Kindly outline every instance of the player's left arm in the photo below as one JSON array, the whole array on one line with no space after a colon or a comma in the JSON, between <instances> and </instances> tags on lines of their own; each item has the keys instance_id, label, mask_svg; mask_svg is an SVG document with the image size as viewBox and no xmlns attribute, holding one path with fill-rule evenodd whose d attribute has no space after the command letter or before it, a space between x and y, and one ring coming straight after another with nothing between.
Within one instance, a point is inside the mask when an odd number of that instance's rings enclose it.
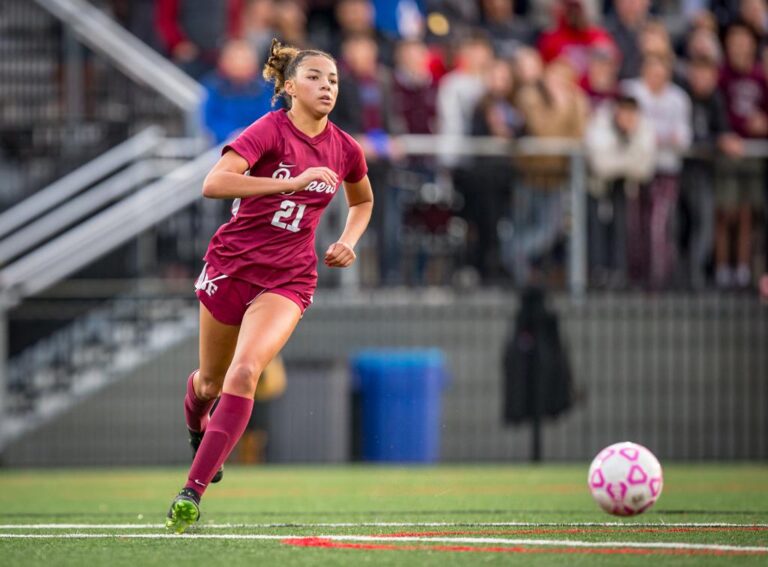
<instances>
[{"instance_id":1,"label":"player's left arm","mask_svg":"<svg viewBox=\"0 0 768 567\"><path fill-rule=\"evenodd\" d=\"M364 232L371 217L373 205L373 194L370 182L367 175L355 183L343 182L349 210L345 228L340 238L327 249L323 263L330 267L349 267L356 258L354 248Z\"/></svg>"}]
</instances>

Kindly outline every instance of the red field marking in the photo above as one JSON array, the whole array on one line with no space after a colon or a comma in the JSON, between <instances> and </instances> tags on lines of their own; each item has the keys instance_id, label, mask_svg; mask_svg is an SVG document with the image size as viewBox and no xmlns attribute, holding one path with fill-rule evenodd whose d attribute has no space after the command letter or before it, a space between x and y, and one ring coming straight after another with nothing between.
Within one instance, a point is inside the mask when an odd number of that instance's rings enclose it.
<instances>
[{"instance_id":1,"label":"red field marking","mask_svg":"<svg viewBox=\"0 0 768 567\"><path fill-rule=\"evenodd\" d=\"M496 529L448 531L402 532L387 534L381 534L381 537L401 538L406 537L422 537L480 535L561 535L565 534L578 535L601 533L689 533L701 533L743 531L768 531L768 526L696 527L652 527L635 528L629 526L612 528L605 527L587 528L531 528L494 530Z\"/></svg>"},{"instance_id":2,"label":"red field marking","mask_svg":"<svg viewBox=\"0 0 768 567\"><path fill-rule=\"evenodd\" d=\"M706 555L725 556L764 555L764 553L756 551L676 549L601 548L540 547L504 546L433 545L345 543L321 538L309 537L282 540L281 543L292 546L337 549L378 550L393 551L436 551L459 552L494 553L547 554L577 554L600 555L674 555L699 556Z\"/></svg>"},{"instance_id":3,"label":"red field marking","mask_svg":"<svg viewBox=\"0 0 768 567\"><path fill-rule=\"evenodd\" d=\"M728 527L724 526L715 527L711 526L695 527L678 527L670 526L659 528L641 528L627 529L627 533L685 533L708 532L752 531L768 531L768 527L764 526L732 526ZM624 531L624 528L620 528L615 531Z\"/></svg>"}]
</instances>

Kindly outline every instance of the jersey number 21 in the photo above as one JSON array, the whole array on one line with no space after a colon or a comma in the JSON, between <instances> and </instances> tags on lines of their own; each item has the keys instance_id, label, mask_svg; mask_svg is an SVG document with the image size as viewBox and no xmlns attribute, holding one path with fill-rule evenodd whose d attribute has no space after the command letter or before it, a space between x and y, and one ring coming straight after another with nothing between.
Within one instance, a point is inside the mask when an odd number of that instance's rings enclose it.
<instances>
[{"instance_id":1,"label":"jersey number 21","mask_svg":"<svg viewBox=\"0 0 768 567\"><path fill-rule=\"evenodd\" d=\"M277 227L294 232L299 232L299 223L303 217L306 205L298 205L290 200L284 200L280 205L280 210L276 211L272 219L271 224ZM293 221L289 223L288 220L294 213L296 211Z\"/></svg>"}]
</instances>

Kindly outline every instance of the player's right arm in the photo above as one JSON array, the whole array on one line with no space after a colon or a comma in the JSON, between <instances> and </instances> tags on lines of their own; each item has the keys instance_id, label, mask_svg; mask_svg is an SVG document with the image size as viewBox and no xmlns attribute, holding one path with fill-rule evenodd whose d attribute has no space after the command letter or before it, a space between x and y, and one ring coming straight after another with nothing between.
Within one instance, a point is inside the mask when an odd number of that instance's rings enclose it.
<instances>
[{"instance_id":1,"label":"player's right arm","mask_svg":"<svg viewBox=\"0 0 768 567\"><path fill-rule=\"evenodd\" d=\"M233 150L228 150L222 156L206 177L203 186L203 195L208 198L217 199L231 199L273 194L292 191L302 191L312 180L320 180L331 186L337 187L338 183L338 178L336 173L326 167L315 167L309 168L296 177L285 179L247 176L243 174L251 167L246 159Z\"/></svg>"}]
</instances>

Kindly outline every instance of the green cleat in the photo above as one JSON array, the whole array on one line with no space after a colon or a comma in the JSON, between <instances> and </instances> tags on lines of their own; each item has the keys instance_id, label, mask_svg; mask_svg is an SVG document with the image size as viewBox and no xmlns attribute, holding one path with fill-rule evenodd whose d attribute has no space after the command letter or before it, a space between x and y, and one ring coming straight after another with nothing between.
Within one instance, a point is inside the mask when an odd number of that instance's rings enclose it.
<instances>
[{"instance_id":1,"label":"green cleat","mask_svg":"<svg viewBox=\"0 0 768 567\"><path fill-rule=\"evenodd\" d=\"M195 491L185 487L174 499L168 512L165 525L168 530L180 534L184 533L188 528L199 520L200 516L199 503L200 497Z\"/></svg>"},{"instance_id":2,"label":"green cleat","mask_svg":"<svg viewBox=\"0 0 768 567\"><path fill-rule=\"evenodd\" d=\"M193 431L188 429L190 437L189 440L191 446L193 450L193 459L196 454L202 441L205 432L199 432ZM223 477L223 464L212 478L210 483L217 483L221 481Z\"/></svg>"}]
</instances>

